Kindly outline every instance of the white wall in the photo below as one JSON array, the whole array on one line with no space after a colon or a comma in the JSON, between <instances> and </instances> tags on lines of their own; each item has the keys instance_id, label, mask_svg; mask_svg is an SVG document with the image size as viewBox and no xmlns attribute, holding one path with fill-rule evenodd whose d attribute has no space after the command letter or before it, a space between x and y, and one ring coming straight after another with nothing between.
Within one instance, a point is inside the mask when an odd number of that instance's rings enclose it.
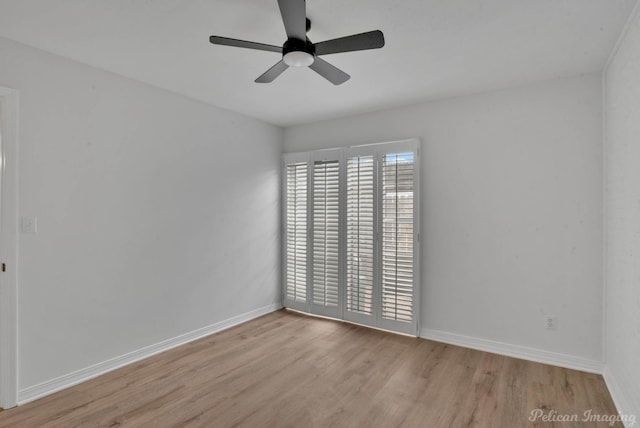
<instances>
[{"instance_id":1,"label":"white wall","mask_svg":"<svg viewBox=\"0 0 640 428\"><path fill-rule=\"evenodd\" d=\"M279 171L282 137L282 129L0 38L0 85L19 89L19 214L37 216L38 234L19 236L19 387L23 389L170 338L254 310L279 303Z\"/></svg>"},{"instance_id":2,"label":"white wall","mask_svg":"<svg viewBox=\"0 0 640 428\"><path fill-rule=\"evenodd\" d=\"M636 13L630 24L617 53L608 67L605 74L606 148L606 301L606 368L605 377L621 413L640 415L640 14Z\"/></svg>"},{"instance_id":3,"label":"white wall","mask_svg":"<svg viewBox=\"0 0 640 428\"><path fill-rule=\"evenodd\" d=\"M285 129L285 152L291 152L417 137L422 140L422 229L424 237L422 251L422 334L452 339L468 336L480 346L497 345L501 349L545 359L555 358L557 363L599 370L602 357L602 308L603 210L601 76L597 74L542 83L502 91L428 103ZM551 332L544 327L544 314L557 315L558 329Z\"/></svg>"}]
</instances>

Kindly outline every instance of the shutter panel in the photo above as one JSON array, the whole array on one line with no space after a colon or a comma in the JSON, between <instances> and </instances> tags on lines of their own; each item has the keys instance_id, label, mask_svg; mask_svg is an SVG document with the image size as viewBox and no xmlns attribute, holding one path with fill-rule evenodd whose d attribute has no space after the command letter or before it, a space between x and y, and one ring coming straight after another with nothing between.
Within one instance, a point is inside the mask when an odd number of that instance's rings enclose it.
<instances>
[{"instance_id":1,"label":"shutter panel","mask_svg":"<svg viewBox=\"0 0 640 428\"><path fill-rule=\"evenodd\" d=\"M382 263L381 286L381 314L383 318L404 322L411 322L413 318L414 294L414 165L414 153L403 153L387 154L383 156L381 168L382 226L382 240L381 247Z\"/></svg>"},{"instance_id":2,"label":"shutter panel","mask_svg":"<svg viewBox=\"0 0 640 428\"><path fill-rule=\"evenodd\" d=\"M347 204L346 237L347 241L346 268L346 310L352 312L365 315L373 315L374 258L374 157L370 155L349 157L347 164Z\"/></svg>"},{"instance_id":3,"label":"shutter panel","mask_svg":"<svg viewBox=\"0 0 640 428\"><path fill-rule=\"evenodd\" d=\"M337 307L339 294L339 192L339 180L340 170L338 160L314 162L313 179L313 267L312 282L313 304L328 307Z\"/></svg>"},{"instance_id":4,"label":"shutter panel","mask_svg":"<svg viewBox=\"0 0 640 428\"><path fill-rule=\"evenodd\" d=\"M286 250L285 254L286 260L286 299L293 302L307 302L307 162L286 164Z\"/></svg>"}]
</instances>

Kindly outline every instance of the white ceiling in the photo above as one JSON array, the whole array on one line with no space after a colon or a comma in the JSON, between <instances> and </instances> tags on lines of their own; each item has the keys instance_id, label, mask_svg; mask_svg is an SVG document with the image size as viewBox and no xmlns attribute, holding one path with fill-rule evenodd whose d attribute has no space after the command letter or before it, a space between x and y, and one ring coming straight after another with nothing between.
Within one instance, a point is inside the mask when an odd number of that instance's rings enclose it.
<instances>
[{"instance_id":1,"label":"white ceiling","mask_svg":"<svg viewBox=\"0 0 640 428\"><path fill-rule=\"evenodd\" d=\"M384 31L387 46L377 50L330 55L323 57L351 75L351 80L340 86L334 86L309 69L289 69L272 84L256 84L253 80L281 58L277 53L210 45L207 38L212 34L278 45L284 43L285 35L276 0L0 0L0 35L48 51L276 124L285 126L428 100L495 89L536 81L601 70L637 0L307 0L307 14L313 23L308 37L315 42L376 29Z\"/></svg>"}]
</instances>

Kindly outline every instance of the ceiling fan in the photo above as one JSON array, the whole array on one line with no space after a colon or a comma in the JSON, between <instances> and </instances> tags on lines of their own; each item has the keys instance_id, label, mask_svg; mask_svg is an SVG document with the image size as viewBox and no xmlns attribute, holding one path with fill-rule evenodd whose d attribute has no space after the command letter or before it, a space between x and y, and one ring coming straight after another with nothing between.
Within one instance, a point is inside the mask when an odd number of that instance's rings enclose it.
<instances>
[{"instance_id":1,"label":"ceiling fan","mask_svg":"<svg viewBox=\"0 0 640 428\"><path fill-rule=\"evenodd\" d=\"M258 83L267 83L271 82L289 67L302 67L307 66L335 85L342 84L351 77L346 73L319 57L323 55L346 52L382 48L385 44L383 32L377 30L316 43L312 43L305 34L310 30L311 22L306 16L306 9L305 0L278 0L279 7L286 31L287 38L282 47L266 44L217 36L210 36L210 43L215 44L282 53L282 59L254 81Z\"/></svg>"}]
</instances>

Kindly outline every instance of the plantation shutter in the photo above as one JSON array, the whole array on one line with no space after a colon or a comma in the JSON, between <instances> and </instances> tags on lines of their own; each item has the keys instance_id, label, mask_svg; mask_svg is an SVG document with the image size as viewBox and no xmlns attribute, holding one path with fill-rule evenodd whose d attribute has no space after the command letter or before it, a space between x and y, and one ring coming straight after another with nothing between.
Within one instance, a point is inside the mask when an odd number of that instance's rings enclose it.
<instances>
[{"instance_id":1,"label":"plantation shutter","mask_svg":"<svg viewBox=\"0 0 640 428\"><path fill-rule=\"evenodd\" d=\"M312 243L313 262L312 275L312 311L324 315L336 315L339 303L340 259L340 162L336 160L318 160L313 163Z\"/></svg>"},{"instance_id":2,"label":"plantation shutter","mask_svg":"<svg viewBox=\"0 0 640 428\"><path fill-rule=\"evenodd\" d=\"M374 155L357 155L348 157L346 179L347 192L346 203L346 305L345 309L350 315L344 317L358 322L358 317L373 315L374 283L374 220L374 169Z\"/></svg>"},{"instance_id":3,"label":"plantation shutter","mask_svg":"<svg viewBox=\"0 0 640 428\"><path fill-rule=\"evenodd\" d=\"M381 317L386 319L410 323L413 319L414 293L414 171L414 152L386 154L382 156L381 170L381 192L382 206L381 211L382 225L381 256L382 265L381 284Z\"/></svg>"},{"instance_id":4,"label":"plantation shutter","mask_svg":"<svg viewBox=\"0 0 640 428\"><path fill-rule=\"evenodd\" d=\"M283 187L283 300L286 307L404 333L417 334L419 326L419 211L419 143L416 139L399 142L367 145L302 153L292 153L284 155Z\"/></svg>"},{"instance_id":5,"label":"plantation shutter","mask_svg":"<svg viewBox=\"0 0 640 428\"><path fill-rule=\"evenodd\" d=\"M286 164L286 212L285 227L286 231L285 270L285 300L293 307L306 310L307 296L307 175L308 163L305 161Z\"/></svg>"}]
</instances>

